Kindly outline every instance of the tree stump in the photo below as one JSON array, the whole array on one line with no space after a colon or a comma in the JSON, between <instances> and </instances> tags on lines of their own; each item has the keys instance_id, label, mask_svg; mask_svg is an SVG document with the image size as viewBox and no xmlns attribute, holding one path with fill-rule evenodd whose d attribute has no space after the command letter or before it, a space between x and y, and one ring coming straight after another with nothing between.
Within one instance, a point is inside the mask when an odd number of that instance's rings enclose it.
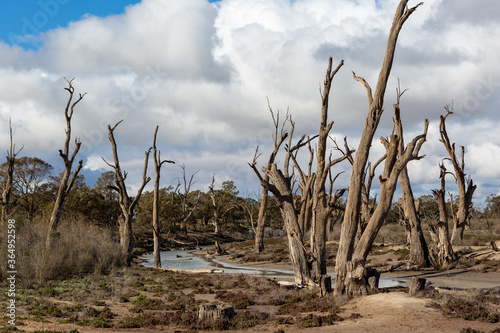
<instances>
[{"instance_id":1,"label":"tree stump","mask_svg":"<svg viewBox=\"0 0 500 333\"><path fill-rule=\"evenodd\" d=\"M423 291L425 288L426 283L426 279L424 278L412 277L411 283L410 284L409 293L410 295L414 295L418 293L419 291Z\"/></svg>"},{"instance_id":2,"label":"tree stump","mask_svg":"<svg viewBox=\"0 0 500 333\"><path fill-rule=\"evenodd\" d=\"M372 267L367 267L366 270L366 277L367 285L369 286L371 294L372 293L379 289L378 288L381 274L381 272L376 269Z\"/></svg>"},{"instance_id":3,"label":"tree stump","mask_svg":"<svg viewBox=\"0 0 500 333\"><path fill-rule=\"evenodd\" d=\"M217 321L225 318L230 319L236 314L232 305L224 304L200 304L198 314L198 319L205 322L209 323L213 323Z\"/></svg>"}]
</instances>

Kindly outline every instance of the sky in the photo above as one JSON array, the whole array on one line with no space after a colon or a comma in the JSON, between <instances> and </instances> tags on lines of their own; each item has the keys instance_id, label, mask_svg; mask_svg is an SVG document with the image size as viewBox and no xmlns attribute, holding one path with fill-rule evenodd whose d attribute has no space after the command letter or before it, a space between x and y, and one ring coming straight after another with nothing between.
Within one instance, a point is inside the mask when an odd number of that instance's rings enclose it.
<instances>
[{"instance_id":1,"label":"sky","mask_svg":"<svg viewBox=\"0 0 500 333\"><path fill-rule=\"evenodd\" d=\"M0 13L0 115L0 147L5 152L9 146L8 123L12 118L15 144L24 147L19 156L38 156L53 165L56 173L64 169L57 150L63 147L65 136L64 108L68 97L64 77L72 80L76 93L87 93L73 115L73 134L83 142L78 158L84 162L83 174L91 187L101 173L111 169L101 159L112 160L106 127L124 119L115 131L121 165L128 173L128 187L137 189L141 180L145 151L151 146L155 127L159 125L158 144L162 158L176 161L176 165L168 164L162 168L162 186L175 185L184 165L188 176L197 171L194 188L206 191L214 175L217 185L232 179L242 195L259 196L259 183L249 166L257 146L263 154L257 162L264 164L272 147L271 134L273 130L268 104L277 112L290 113L296 123L295 136L313 135L318 132L321 103L320 91L330 55L335 65L343 59L345 64L334 78L331 95L329 119L334 121L331 137L341 143L346 136L351 147L356 149L367 112L366 90L351 74L364 77L374 89L384 53L387 37L398 0L223 0L212 2L205 0L82 1L68 0L4 1ZM402 89L407 89L400 102L406 142L421 133L426 117L430 123L427 139L420 152L426 157L408 165L415 196L428 195L439 186L439 164L447 154L439 139L438 124L445 105L453 103L454 114L447 118L449 139L465 148L465 171L478 186L475 195L476 206L483 206L486 195L500 194L500 67L497 62L500 57L500 3L494 0L425 1L407 21L401 32L385 100L385 112L372 147L370 159L375 162L385 151L378 138L390 136L392 128L392 109L399 80ZM335 184L336 188L347 187L350 169L345 163L335 167L336 172L344 171ZM456 184L451 177L447 179L447 190L456 194ZM308 153L305 149L299 159L307 163ZM415 6L418 2L411 0L408 5ZM151 166L148 175L155 177Z\"/></svg>"}]
</instances>

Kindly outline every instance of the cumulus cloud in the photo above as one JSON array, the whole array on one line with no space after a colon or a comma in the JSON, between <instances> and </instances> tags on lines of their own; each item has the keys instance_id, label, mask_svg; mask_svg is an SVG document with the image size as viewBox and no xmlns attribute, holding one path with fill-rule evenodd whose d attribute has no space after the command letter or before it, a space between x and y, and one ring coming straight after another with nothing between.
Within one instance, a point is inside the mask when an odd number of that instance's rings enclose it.
<instances>
[{"instance_id":1,"label":"cumulus cloud","mask_svg":"<svg viewBox=\"0 0 500 333\"><path fill-rule=\"evenodd\" d=\"M164 157L185 163L193 172L199 169L199 185L202 190L213 174L222 180L232 178L242 190L258 188L258 184L247 164L258 144L263 150L269 149L272 128L268 108L268 99L274 110L290 111L296 123L296 136L315 134L318 128L321 87L329 57L333 56L335 66L342 58L346 63L334 79L330 106L334 135L339 141L346 135L354 149L360 136L367 107L365 89L352 78L352 70L375 86L397 0L294 0L222 0L214 4L204 0L162 1L145 0L127 8L123 14L104 17L88 15L68 25L39 34L36 39L42 43L37 50L27 50L0 42L0 119L5 123L11 116L16 129L16 138L31 155L58 156L49 152L62 145L64 138L64 107L68 96L62 76L75 77L76 92L88 93L75 112L73 133L83 141L81 156L85 161L86 172L97 174L106 168L100 156L109 156L110 149L107 137L107 125L125 119L116 132L121 157L128 167L130 185L140 182L143 152L150 146L155 125L160 125L159 142ZM441 0L421 5L407 22L400 35L395 61L386 96L386 111L377 136L388 136L392 129L391 105L395 100L395 90L399 77L402 89L408 89L400 102L407 141L422 131L424 117L432 122L422 152L427 157L410 163L410 178L423 195L436 183L437 164L446 154L439 140L437 125L445 104L453 102L455 113L447 122L451 140L467 147L467 166L476 183L495 184L490 179L498 176L494 168L484 169L498 163L495 159L499 143L497 110L500 103L500 70L498 66L500 25L495 19L499 6L492 0L448 2ZM384 151L376 140L371 158L375 161ZM9 141L5 130L0 133L1 149ZM484 191L498 192L499 184ZM339 179L339 187L348 182Z\"/></svg>"}]
</instances>

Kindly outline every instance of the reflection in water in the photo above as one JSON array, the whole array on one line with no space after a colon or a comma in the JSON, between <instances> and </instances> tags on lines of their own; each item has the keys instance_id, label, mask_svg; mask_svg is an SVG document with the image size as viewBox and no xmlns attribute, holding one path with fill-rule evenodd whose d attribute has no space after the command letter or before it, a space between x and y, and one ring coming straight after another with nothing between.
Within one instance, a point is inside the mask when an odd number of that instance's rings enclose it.
<instances>
[{"instance_id":1,"label":"reflection in water","mask_svg":"<svg viewBox=\"0 0 500 333\"><path fill-rule=\"evenodd\" d=\"M250 274L272 278L293 278L293 270L270 269L258 267L245 266L236 264L225 263L209 255L201 254L195 254L195 251L190 251L176 250L174 251L163 251L160 253L161 259L161 266L165 268L178 269L223 269L225 274ZM401 279L386 278L382 276L380 280L379 287L384 288L404 285L406 281L400 281ZM153 267L153 255L143 255L144 262L141 264L146 267ZM330 273L333 282L333 273Z\"/></svg>"}]
</instances>

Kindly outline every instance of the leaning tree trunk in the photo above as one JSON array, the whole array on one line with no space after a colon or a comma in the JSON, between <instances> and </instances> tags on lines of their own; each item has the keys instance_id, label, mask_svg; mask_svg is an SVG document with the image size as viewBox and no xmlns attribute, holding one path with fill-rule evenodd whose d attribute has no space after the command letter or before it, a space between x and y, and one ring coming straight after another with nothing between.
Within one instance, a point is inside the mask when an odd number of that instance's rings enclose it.
<instances>
[{"instance_id":1,"label":"leaning tree trunk","mask_svg":"<svg viewBox=\"0 0 500 333\"><path fill-rule=\"evenodd\" d=\"M311 275L310 266L307 253L301 238L301 231L297 217L297 213L293 204L293 194L287 181L274 163L268 173L271 181L278 191L276 198L277 198L287 234L290 256L294 271L294 275L295 285L300 286L304 286L310 284L311 280Z\"/></svg>"},{"instance_id":2,"label":"leaning tree trunk","mask_svg":"<svg viewBox=\"0 0 500 333\"><path fill-rule=\"evenodd\" d=\"M367 290L365 282L359 282L365 285L361 285L351 277L365 276L364 258L362 248L371 245L369 240L374 239L378 232L378 228L370 228L370 223L357 244L362 244L365 233L369 239L360 248L361 253L355 256L355 241L359 220L364 173L367 163L374 135L380 121L383 111L383 101L393 62L398 36L404 23L419 5L411 8L407 7L408 0L401 0L396 11L388 39L386 51L376 88L373 95L370 87L365 80L354 75L355 79L361 82L366 88L369 106L369 110L352 168L344 218L336 261L335 294L348 294L354 296ZM374 227L379 224L374 221ZM371 233L366 233L369 228Z\"/></svg>"},{"instance_id":3,"label":"leaning tree trunk","mask_svg":"<svg viewBox=\"0 0 500 333\"><path fill-rule=\"evenodd\" d=\"M428 122L426 119L424 127L424 133L414 138L404 149L400 149L400 136L396 134L391 135L390 140L380 138L386 149L386 157L384 165L384 169L381 177L380 196L379 202L368 222L366 227L359 240L353 247L350 260L346 262L344 266L336 266L336 277L335 294L346 294L353 297L363 295L370 294L376 291L378 287L378 282L380 275L375 269L365 266L367 257L372 247L373 243L391 208L393 195L396 188L399 176L409 161L422 158L418 155L422 145L425 142L428 128ZM398 94L397 104L394 104L394 119L395 127L399 129L395 133L402 133L402 124L400 119L399 98L402 94Z\"/></svg>"},{"instance_id":4,"label":"leaning tree trunk","mask_svg":"<svg viewBox=\"0 0 500 333\"><path fill-rule=\"evenodd\" d=\"M81 141L75 138L75 148L70 157L71 126L71 122L75 106L82 100L85 94L79 94L79 98L74 102L72 103L74 88L71 81L66 80L68 84L68 88L65 88L70 94L65 110L66 125L66 138L64 147L64 151L59 149L59 154L63 160L65 167L62 179L61 179L54 206L50 219L48 231L46 239L46 247L50 248L54 237L56 233L60 219L63 204L73 185L81 169L84 161L80 160L73 173L71 171L75 158L79 151L81 146Z\"/></svg>"}]
</instances>

